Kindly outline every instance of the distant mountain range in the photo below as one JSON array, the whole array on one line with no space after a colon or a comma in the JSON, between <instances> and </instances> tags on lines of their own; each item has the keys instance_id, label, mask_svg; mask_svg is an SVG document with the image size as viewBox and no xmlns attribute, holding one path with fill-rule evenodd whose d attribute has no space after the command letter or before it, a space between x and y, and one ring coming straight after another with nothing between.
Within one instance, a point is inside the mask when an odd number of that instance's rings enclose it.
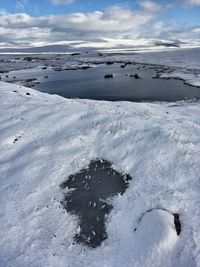
<instances>
[{"instance_id":1,"label":"distant mountain range","mask_svg":"<svg viewBox=\"0 0 200 267\"><path fill-rule=\"evenodd\" d=\"M167 41L155 41L154 44L156 46L171 47L180 47L180 43L181 44L183 43L179 41L169 41L171 42Z\"/></svg>"},{"instance_id":2,"label":"distant mountain range","mask_svg":"<svg viewBox=\"0 0 200 267\"><path fill-rule=\"evenodd\" d=\"M53 45L47 45L38 47L24 48L0 48L0 53L52 53L64 53L68 52L69 53L90 51L101 50L101 48L98 49L96 48L87 47L83 48L74 47L74 48L70 45L64 44L66 45L55 44ZM115 48L122 49L128 49L128 48L137 50L141 50L141 46L142 48L155 47L170 47L174 48L189 47L190 45L190 41L189 43L180 41L181 40L152 40L154 39L150 40L142 46L141 45L126 46L128 47L124 46L113 47L113 49L117 49ZM196 44L198 47L200 44L199 40L192 45Z\"/></svg>"},{"instance_id":3,"label":"distant mountain range","mask_svg":"<svg viewBox=\"0 0 200 267\"><path fill-rule=\"evenodd\" d=\"M75 51L81 51L84 49L74 48L70 47L72 46L64 45L48 45L44 46L37 47L25 48L0 48L0 52L5 53L7 52L16 53L14 52L19 53L17 52L21 53L25 52L30 53L54 52L56 53L63 52L69 52L71 53Z\"/></svg>"}]
</instances>

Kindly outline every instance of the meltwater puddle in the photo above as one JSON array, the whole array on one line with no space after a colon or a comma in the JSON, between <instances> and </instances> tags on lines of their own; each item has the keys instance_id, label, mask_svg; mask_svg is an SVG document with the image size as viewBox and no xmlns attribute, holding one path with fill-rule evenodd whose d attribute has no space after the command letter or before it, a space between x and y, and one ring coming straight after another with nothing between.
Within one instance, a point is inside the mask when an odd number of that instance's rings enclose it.
<instances>
[{"instance_id":1,"label":"meltwater puddle","mask_svg":"<svg viewBox=\"0 0 200 267\"><path fill-rule=\"evenodd\" d=\"M70 213L78 215L80 220L80 232L75 236L75 240L91 247L96 247L100 245L102 241L106 239L107 237L105 225L106 215L108 215L112 208L112 205L108 201L109 198L118 194L123 194L128 187L128 183L131 178L129 175L123 175L111 168L111 164L110 162L103 160L90 161L89 166L77 173L68 177L66 181L61 184L61 188L65 188L72 189L65 196L62 202L63 207Z\"/></svg>"}]
</instances>

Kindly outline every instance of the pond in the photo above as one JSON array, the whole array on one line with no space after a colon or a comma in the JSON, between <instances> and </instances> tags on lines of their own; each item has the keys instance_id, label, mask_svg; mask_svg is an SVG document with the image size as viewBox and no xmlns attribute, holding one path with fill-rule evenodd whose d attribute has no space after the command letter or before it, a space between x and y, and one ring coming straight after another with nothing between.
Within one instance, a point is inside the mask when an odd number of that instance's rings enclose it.
<instances>
[{"instance_id":1,"label":"pond","mask_svg":"<svg viewBox=\"0 0 200 267\"><path fill-rule=\"evenodd\" d=\"M141 67L141 65L130 64L122 68L122 65L117 63L110 65L103 64L99 65L95 65L93 68L72 70L56 71L51 68L43 69L39 67L27 70L13 71L9 73L9 77L16 76L16 80L32 78L37 78L38 84L35 84L34 89L51 94L57 94L64 97L69 98L93 99L97 100L120 101L135 101L139 102L144 101L176 101L186 99L200 98L200 90L199 88L187 85L183 81L172 79L168 80L164 79L152 79L156 74L155 70L150 69L147 67ZM113 78L104 79L106 74L113 74ZM132 76L137 73L141 79L136 79Z\"/></svg>"}]
</instances>

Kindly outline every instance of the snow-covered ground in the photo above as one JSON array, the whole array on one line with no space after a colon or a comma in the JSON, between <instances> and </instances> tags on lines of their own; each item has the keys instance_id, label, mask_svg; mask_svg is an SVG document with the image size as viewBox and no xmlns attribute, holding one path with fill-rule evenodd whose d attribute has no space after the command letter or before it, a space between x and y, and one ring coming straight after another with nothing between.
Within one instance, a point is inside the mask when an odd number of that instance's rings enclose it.
<instances>
[{"instance_id":1,"label":"snow-covered ground","mask_svg":"<svg viewBox=\"0 0 200 267\"><path fill-rule=\"evenodd\" d=\"M200 155L200 102L156 103L102 102L86 100L71 100L38 92L24 87L0 82L0 177L1 181L0 194L0 266L5 267L83 267L87 266L110 267L162 267L189 267L200 266L200 167L199 163ZM60 202L63 198L63 191L59 186L69 175L75 173L86 166L94 158L103 158L113 163L113 167L118 171L131 174L132 178L128 190L121 196L117 196L110 200L114 208L109 215L106 224L108 237L99 248L92 249L73 242L73 236L78 230L78 220L76 216L68 214L62 207ZM180 214L181 232L178 237L174 225L173 213Z\"/></svg>"},{"instance_id":2,"label":"snow-covered ground","mask_svg":"<svg viewBox=\"0 0 200 267\"><path fill-rule=\"evenodd\" d=\"M200 57L200 48L189 48L185 49L169 48L164 49L155 51L147 50L146 52L142 51L132 51L132 54L131 59L134 58L134 60L138 62L159 65L184 68L184 67L190 69L200 69L200 62L199 64ZM102 51L103 55L106 56L111 56L115 57L116 51L113 50L113 51L106 52L108 51ZM130 59L130 55L122 52L117 52L118 53L117 58L119 59L120 54L125 57L125 55L127 60Z\"/></svg>"},{"instance_id":3,"label":"snow-covered ground","mask_svg":"<svg viewBox=\"0 0 200 267\"><path fill-rule=\"evenodd\" d=\"M126 61L133 61L138 63L147 64L152 64L156 66L154 68L161 67L160 73L160 77L167 78L178 78L182 79L187 83L194 86L200 86L200 48L187 48L183 49L171 48L165 48L164 50L162 49L156 51L146 50L146 52L142 51L132 51L132 53L125 51L115 51L117 50L109 51L102 51L103 56L101 60ZM95 60L91 58L87 61ZM100 59L96 59L97 61Z\"/></svg>"},{"instance_id":4,"label":"snow-covered ground","mask_svg":"<svg viewBox=\"0 0 200 267\"><path fill-rule=\"evenodd\" d=\"M160 64L166 66L171 67L171 71L169 73L165 73L165 72L164 68L161 72L161 77L178 78L182 79L187 83L191 85L198 86L200 87L200 48L196 48L192 49L184 49L171 51L157 52L143 53L139 53L135 56L135 60L139 62L144 62L152 64Z\"/></svg>"}]
</instances>

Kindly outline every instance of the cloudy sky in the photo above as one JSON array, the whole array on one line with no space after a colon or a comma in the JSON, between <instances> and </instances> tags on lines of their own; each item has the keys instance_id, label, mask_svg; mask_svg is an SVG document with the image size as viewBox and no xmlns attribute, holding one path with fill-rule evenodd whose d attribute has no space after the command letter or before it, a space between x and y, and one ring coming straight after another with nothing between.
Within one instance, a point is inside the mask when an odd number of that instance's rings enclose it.
<instances>
[{"instance_id":1,"label":"cloudy sky","mask_svg":"<svg viewBox=\"0 0 200 267\"><path fill-rule=\"evenodd\" d=\"M142 44L147 40L153 39L168 40L200 40L200 0L178 0L172 1L168 0L129 0L125 1L109 0L0 0L0 47L24 47L39 46L51 44L67 44L73 47L110 47L127 46L137 44Z\"/></svg>"}]
</instances>

